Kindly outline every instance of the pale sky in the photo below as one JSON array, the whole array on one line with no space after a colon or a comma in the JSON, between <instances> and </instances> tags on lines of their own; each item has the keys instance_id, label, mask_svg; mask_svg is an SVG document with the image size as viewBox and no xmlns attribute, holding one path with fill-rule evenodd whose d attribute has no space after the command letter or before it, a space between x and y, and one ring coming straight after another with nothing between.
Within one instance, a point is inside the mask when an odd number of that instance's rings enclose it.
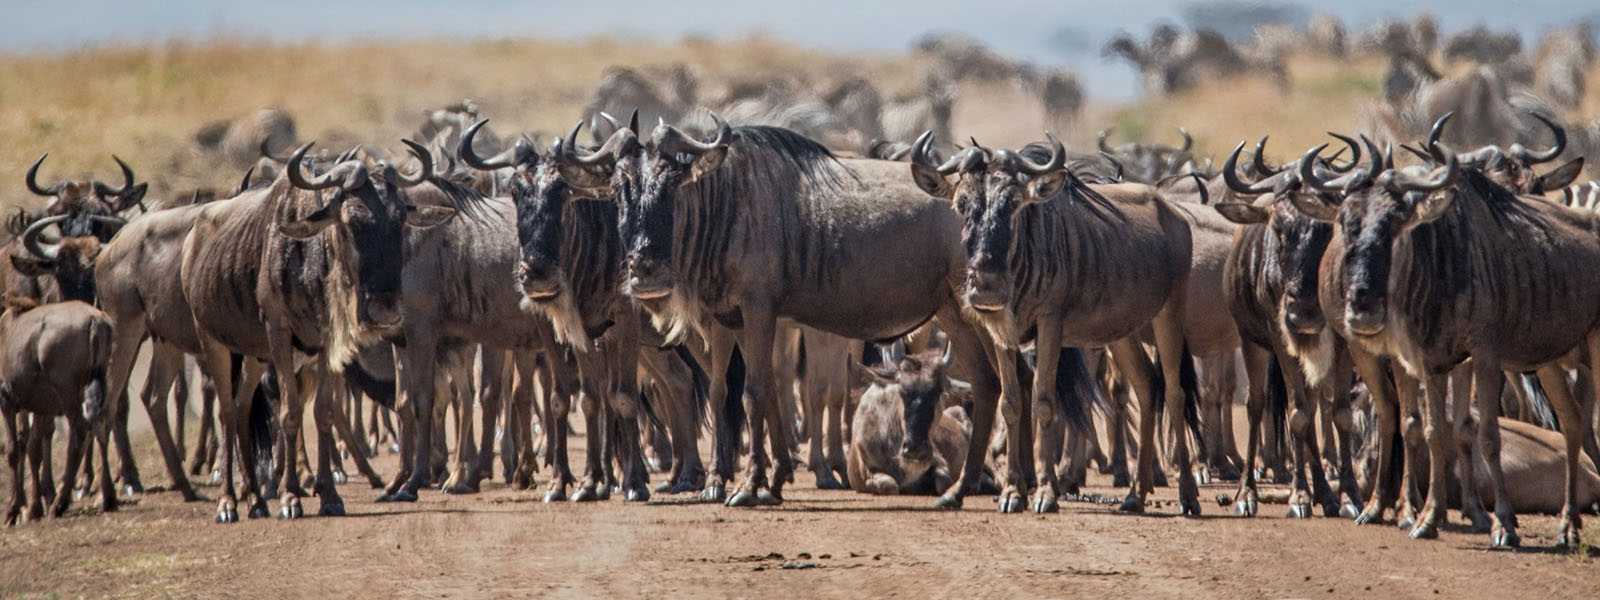
<instances>
[{"instance_id":1,"label":"pale sky","mask_svg":"<svg viewBox=\"0 0 1600 600\"><path fill-rule=\"evenodd\" d=\"M1197 2L1186 0L1039 1L1035 0L918 0L900 3L863 0L807 0L784 2L745 0L625 0L509 2L505 0L259 0L247 2L220 0L8 0L0 26L0 52L52 52L118 42L141 42L173 38L200 40L226 35L289 41L390 38L471 38L520 36L579 39L599 34L672 40L689 34L732 39L759 32L774 38L836 51L905 49L912 40L929 31L956 31L977 37L1004 54L1075 69L1093 96L1120 100L1137 92L1132 68L1100 59L1099 49L1110 35L1126 30L1142 37L1157 23L1185 24L1182 9ZM1457 0L1450 2L1411 2L1400 0L1344 0L1326 3L1353 31L1389 15L1412 16L1425 9L1433 12L1446 32L1484 23L1495 29L1516 29L1531 39L1547 26L1600 17L1600 4L1571 0ZM1255 4L1298 7L1309 12L1310 2L1274 1ZM1245 3L1211 0L1202 3Z\"/></svg>"}]
</instances>

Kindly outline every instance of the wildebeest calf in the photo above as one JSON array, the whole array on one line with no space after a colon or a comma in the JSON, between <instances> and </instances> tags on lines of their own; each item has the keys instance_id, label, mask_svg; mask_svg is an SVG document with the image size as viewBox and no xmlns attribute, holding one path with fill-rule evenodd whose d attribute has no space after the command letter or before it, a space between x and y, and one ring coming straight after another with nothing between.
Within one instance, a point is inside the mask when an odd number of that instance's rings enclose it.
<instances>
[{"instance_id":1,"label":"wildebeest calf","mask_svg":"<svg viewBox=\"0 0 1600 600\"><path fill-rule=\"evenodd\" d=\"M879 495L912 494L936 494L948 488L955 481L949 466L964 464L972 427L960 405L946 402L954 388L946 372L949 361L936 350L905 358L897 364L891 361L872 367L864 367L874 383L863 394L854 415L851 440L848 450L848 476L850 488L858 492Z\"/></svg>"}]
</instances>

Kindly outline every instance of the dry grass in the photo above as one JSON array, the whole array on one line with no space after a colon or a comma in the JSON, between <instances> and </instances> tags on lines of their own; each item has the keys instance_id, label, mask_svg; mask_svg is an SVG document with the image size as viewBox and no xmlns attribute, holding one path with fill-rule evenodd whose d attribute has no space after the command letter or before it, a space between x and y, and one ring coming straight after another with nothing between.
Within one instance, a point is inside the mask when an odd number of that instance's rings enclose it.
<instances>
[{"instance_id":1,"label":"dry grass","mask_svg":"<svg viewBox=\"0 0 1600 600\"><path fill-rule=\"evenodd\" d=\"M556 132L573 124L604 70L615 63L642 67L686 62L700 74L702 98L731 76L784 72L827 83L847 74L865 75L890 94L914 87L926 66L906 55L835 55L754 38L722 44L690 39L663 45L602 38L573 42L518 39L472 41L371 42L340 45L223 41L90 49L62 54L0 56L0 208L39 203L21 185L25 169L43 151L52 154L40 177L47 182L69 176L90 175L113 181L116 175L110 154L122 155L151 186L153 199L201 186L227 189L239 175L233 168L212 163L194 152L193 134L207 122L244 115L261 106L280 106L294 114L301 138L326 140L324 146L358 142L397 147L400 138L413 133L423 110L472 97L500 131ZM1118 138L1175 139L1178 124L1192 131L1201 155L1225 153L1238 140L1272 133L1275 158L1284 158L1327 139L1323 131L1355 129L1358 107L1377 95L1384 63L1377 59L1349 62L1304 58L1291 62L1292 89L1284 91L1265 80L1243 78L1209 85L1178 95L1121 106L1093 106L1073 131L1059 132L1069 143L1091 147L1095 130L1115 124ZM965 89L955 115L955 131L990 145L1016 145L1037 138L1045 123L1037 103L1014 88Z\"/></svg>"}]
</instances>

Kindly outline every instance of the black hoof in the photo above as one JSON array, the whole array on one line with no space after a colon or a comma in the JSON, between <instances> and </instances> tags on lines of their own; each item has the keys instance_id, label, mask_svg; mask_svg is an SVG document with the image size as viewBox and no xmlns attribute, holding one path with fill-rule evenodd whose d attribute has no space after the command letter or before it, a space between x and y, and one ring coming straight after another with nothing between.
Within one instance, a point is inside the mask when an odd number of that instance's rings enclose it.
<instances>
[{"instance_id":1,"label":"black hoof","mask_svg":"<svg viewBox=\"0 0 1600 600\"><path fill-rule=\"evenodd\" d=\"M672 487L670 493L675 494L679 494L700 491L702 488L693 482L685 481L680 481Z\"/></svg>"},{"instance_id":2,"label":"black hoof","mask_svg":"<svg viewBox=\"0 0 1600 600\"><path fill-rule=\"evenodd\" d=\"M1346 519L1357 519L1361 514L1360 510L1353 504L1345 503L1340 506L1339 512L1339 516Z\"/></svg>"},{"instance_id":3,"label":"black hoof","mask_svg":"<svg viewBox=\"0 0 1600 600\"><path fill-rule=\"evenodd\" d=\"M1221 481L1234 482L1239 480L1241 476L1240 470L1230 464L1226 464L1216 469L1216 478Z\"/></svg>"},{"instance_id":4,"label":"black hoof","mask_svg":"<svg viewBox=\"0 0 1600 600\"><path fill-rule=\"evenodd\" d=\"M640 486L628 491L624 496L624 501L629 502L647 502L650 498L650 493L644 486Z\"/></svg>"},{"instance_id":5,"label":"black hoof","mask_svg":"<svg viewBox=\"0 0 1600 600\"><path fill-rule=\"evenodd\" d=\"M549 490L542 496L542 502L546 503L563 502L567 500L566 494L561 490Z\"/></svg>"},{"instance_id":6,"label":"black hoof","mask_svg":"<svg viewBox=\"0 0 1600 600\"><path fill-rule=\"evenodd\" d=\"M1241 499L1234 503L1234 514L1241 517L1255 517L1258 513L1258 503L1253 499Z\"/></svg>"},{"instance_id":7,"label":"black hoof","mask_svg":"<svg viewBox=\"0 0 1600 600\"><path fill-rule=\"evenodd\" d=\"M216 516L216 523L222 524L231 523L237 523L239 520L239 515L237 511L232 509L225 509L218 512Z\"/></svg>"},{"instance_id":8,"label":"black hoof","mask_svg":"<svg viewBox=\"0 0 1600 600\"><path fill-rule=\"evenodd\" d=\"M1381 510L1369 511L1364 510L1354 518L1354 523L1358 525L1381 524Z\"/></svg>"},{"instance_id":9,"label":"black hoof","mask_svg":"<svg viewBox=\"0 0 1600 600\"><path fill-rule=\"evenodd\" d=\"M1492 533L1491 539L1492 545L1497 548L1515 548L1520 546L1520 538L1515 532L1504 530ZM1557 538L1556 545L1559 548L1577 548L1581 541L1576 539L1568 543L1567 536L1564 535Z\"/></svg>"},{"instance_id":10,"label":"black hoof","mask_svg":"<svg viewBox=\"0 0 1600 600\"><path fill-rule=\"evenodd\" d=\"M280 519L299 519L303 514L302 508L298 504L281 506L276 516Z\"/></svg>"},{"instance_id":11,"label":"black hoof","mask_svg":"<svg viewBox=\"0 0 1600 600\"><path fill-rule=\"evenodd\" d=\"M672 483L663 481L652 489L653 493L660 494L665 494L672 493Z\"/></svg>"},{"instance_id":12,"label":"black hoof","mask_svg":"<svg viewBox=\"0 0 1600 600\"><path fill-rule=\"evenodd\" d=\"M1341 516L1341 506L1336 502L1328 503L1323 504L1323 512L1325 518L1335 518Z\"/></svg>"},{"instance_id":13,"label":"black hoof","mask_svg":"<svg viewBox=\"0 0 1600 600\"><path fill-rule=\"evenodd\" d=\"M1304 505L1289 505L1287 512L1287 517L1295 519L1308 519L1311 515L1311 506L1308 504Z\"/></svg>"},{"instance_id":14,"label":"black hoof","mask_svg":"<svg viewBox=\"0 0 1600 600\"><path fill-rule=\"evenodd\" d=\"M1033 512L1037 514L1055 513L1059 511L1059 504L1055 494L1040 494L1035 500L1032 507Z\"/></svg>"},{"instance_id":15,"label":"black hoof","mask_svg":"<svg viewBox=\"0 0 1600 600\"><path fill-rule=\"evenodd\" d=\"M263 501L251 506L247 516L250 519L261 519L269 517L271 513Z\"/></svg>"},{"instance_id":16,"label":"black hoof","mask_svg":"<svg viewBox=\"0 0 1600 600\"><path fill-rule=\"evenodd\" d=\"M1025 500L1019 493L1001 494L997 507L998 512L1003 514L1018 513L1023 511Z\"/></svg>"},{"instance_id":17,"label":"black hoof","mask_svg":"<svg viewBox=\"0 0 1600 600\"><path fill-rule=\"evenodd\" d=\"M1183 517L1197 518L1201 516L1201 507L1198 499L1180 500L1181 512Z\"/></svg>"},{"instance_id":18,"label":"black hoof","mask_svg":"<svg viewBox=\"0 0 1600 600\"><path fill-rule=\"evenodd\" d=\"M418 502L418 495L416 490L403 488L391 495L390 501L395 502Z\"/></svg>"},{"instance_id":19,"label":"black hoof","mask_svg":"<svg viewBox=\"0 0 1600 600\"><path fill-rule=\"evenodd\" d=\"M823 490L842 490L849 488L830 475L826 475L827 471L822 471L823 476L817 477L817 488Z\"/></svg>"},{"instance_id":20,"label":"black hoof","mask_svg":"<svg viewBox=\"0 0 1600 600\"><path fill-rule=\"evenodd\" d=\"M336 517L344 516L347 514L343 503L334 503L324 502L319 508L319 516Z\"/></svg>"},{"instance_id":21,"label":"black hoof","mask_svg":"<svg viewBox=\"0 0 1600 600\"><path fill-rule=\"evenodd\" d=\"M335 484L343 484L348 482L348 474L341 472L334 472L332 475L332 479Z\"/></svg>"},{"instance_id":22,"label":"black hoof","mask_svg":"<svg viewBox=\"0 0 1600 600\"><path fill-rule=\"evenodd\" d=\"M1438 535L1437 527L1425 524L1419 524L1410 531L1408 535L1409 539L1436 539Z\"/></svg>"},{"instance_id":23,"label":"black hoof","mask_svg":"<svg viewBox=\"0 0 1600 600\"><path fill-rule=\"evenodd\" d=\"M757 505L757 500L756 495L749 491L741 490L728 498L724 504L729 507L753 507Z\"/></svg>"},{"instance_id":24,"label":"black hoof","mask_svg":"<svg viewBox=\"0 0 1600 600\"><path fill-rule=\"evenodd\" d=\"M1120 512L1136 514L1142 514L1145 510L1144 504L1142 500L1135 496L1129 496L1119 505L1117 510Z\"/></svg>"},{"instance_id":25,"label":"black hoof","mask_svg":"<svg viewBox=\"0 0 1600 600\"><path fill-rule=\"evenodd\" d=\"M756 501L759 506L777 506L783 503L781 497L773 490L762 489L757 492L756 497Z\"/></svg>"},{"instance_id":26,"label":"black hoof","mask_svg":"<svg viewBox=\"0 0 1600 600\"><path fill-rule=\"evenodd\" d=\"M463 495L476 494L479 490L474 486L469 485L463 482L447 487L442 490L443 493L453 495Z\"/></svg>"},{"instance_id":27,"label":"black hoof","mask_svg":"<svg viewBox=\"0 0 1600 600\"><path fill-rule=\"evenodd\" d=\"M601 499L600 494L594 487L582 487L575 491L570 497L570 501L575 502L586 502L597 501Z\"/></svg>"},{"instance_id":28,"label":"black hoof","mask_svg":"<svg viewBox=\"0 0 1600 600\"><path fill-rule=\"evenodd\" d=\"M935 507L948 510L958 510L962 508L963 502L963 498L956 495L946 494L941 496L936 500Z\"/></svg>"},{"instance_id":29,"label":"black hoof","mask_svg":"<svg viewBox=\"0 0 1600 600\"><path fill-rule=\"evenodd\" d=\"M1121 488L1130 486L1130 477L1126 474L1121 474L1119 475L1113 475L1113 487Z\"/></svg>"}]
</instances>

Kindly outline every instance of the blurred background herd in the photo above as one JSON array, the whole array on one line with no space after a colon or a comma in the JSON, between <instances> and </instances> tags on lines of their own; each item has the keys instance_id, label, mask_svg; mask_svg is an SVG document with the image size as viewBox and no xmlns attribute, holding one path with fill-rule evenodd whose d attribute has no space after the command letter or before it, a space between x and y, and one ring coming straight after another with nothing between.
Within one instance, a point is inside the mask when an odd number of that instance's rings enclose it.
<instances>
[{"instance_id":1,"label":"blurred background herd","mask_svg":"<svg viewBox=\"0 0 1600 600\"><path fill-rule=\"evenodd\" d=\"M1183 126L1199 159L1224 153L1240 140L1271 134L1276 148L1305 148L1326 140L1325 131L1363 131L1394 142L1417 139L1446 110L1470 112L1455 144L1547 143L1548 131L1527 116L1535 110L1568 127L1570 155L1600 156L1600 97L1595 48L1600 5L1578 2L1469 0L1427 7L1363 0L1328 7L1290 2L1140 0L1112 3L995 1L989 2L848 3L825 0L777 5L715 0L536 3L518 7L474 0L446 4L400 1L219 3L183 0L156 3L67 0L8 9L0 37L0 207L34 209L41 200L22 187L23 174L41 153L52 153L40 179L115 174L110 154L120 155L151 185L149 200L170 205L228 190L265 149L281 155L306 140L334 153L359 143L380 154L408 136L444 143L479 116L492 118L495 135L479 139L488 147L524 134L542 142L603 110L622 118L636 106L648 122L708 123L708 108L739 124L780 124L819 139L838 152L868 152L873 141L906 142L928 128L947 144L974 138L989 146L1020 146L1053 130L1075 149L1092 150L1102 130L1110 147L1133 140L1179 146ZM1585 180L1600 177L1593 159Z\"/></svg>"}]
</instances>

